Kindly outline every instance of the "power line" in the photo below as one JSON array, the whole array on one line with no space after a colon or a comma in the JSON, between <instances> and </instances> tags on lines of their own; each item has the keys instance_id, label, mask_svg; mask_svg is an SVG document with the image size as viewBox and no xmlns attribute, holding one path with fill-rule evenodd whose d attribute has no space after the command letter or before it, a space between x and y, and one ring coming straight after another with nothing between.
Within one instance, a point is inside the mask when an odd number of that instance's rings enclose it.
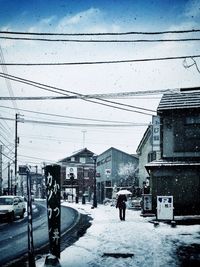
<instances>
[{"instance_id":1,"label":"power line","mask_svg":"<svg viewBox=\"0 0 200 267\"><path fill-rule=\"evenodd\" d=\"M5 158L12 160L10 161L14 161L14 159L12 159L6 155L2 152L1 152L3 156L7 157Z\"/></svg>"},{"instance_id":2,"label":"power line","mask_svg":"<svg viewBox=\"0 0 200 267\"><path fill-rule=\"evenodd\" d=\"M85 120L90 121L103 122L120 123L130 123L132 122L128 122L122 121L124 122L118 121L107 120L93 119L89 118L77 117L62 115L50 113L40 112L31 110L23 109L17 109L20 111L31 113L39 114L44 115L58 117L63 118L67 118L79 120ZM0 106L0 108L12 109L14 108L4 106Z\"/></svg>"},{"instance_id":3,"label":"power line","mask_svg":"<svg viewBox=\"0 0 200 267\"><path fill-rule=\"evenodd\" d=\"M200 57L199 53L198 55L189 55L179 56L167 57L149 58L137 59L117 60L99 61L89 61L77 62L73 62L47 63L0 63L0 65L15 66L63 66L89 65L108 64L130 63L145 62L157 61L172 60L182 59L189 58L198 58Z\"/></svg>"},{"instance_id":4,"label":"power line","mask_svg":"<svg viewBox=\"0 0 200 267\"><path fill-rule=\"evenodd\" d=\"M8 126L8 130L2 123L3 122L0 122L0 126L3 131L6 131L9 136L12 136L12 134L11 130L7 124L5 125ZM1 115L0 114L0 116L1 116ZM9 133L9 131L10 131L10 132Z\"/></svg>"},{"instance_id":5,"label":"power line","mask_svg":"<svg viewBox=\"0 0 200 267\"><path fill-rule=\"evenodd\" d=\"M31 156L23 155L19 155L17 156L22 157L34 159L43 160L44 162L45 159L44 158L40 158ZM49 161L54 162L56 161L46 160Z\"/></svg>"},{"instance_id":6,"label":"power line","mask_svg":"<svg viewBox=\"0 0 200 267\"><path fill-rule=\"evenodd\" d=\"M142 31L137 31L119 32L108 32L90 33L60 33L34 32L13 31L0 31L0 34L4 34L13 35L11 34L20 35L39 35L46 36L44 35L53 36L92 36L113 35L153 35L170 34L174 34L181 33L179 34L186 33L193 33L200 32L200 29L189 29L187 30L181 30L155 31L144 32Z\"/></svg>"},{"instance_id":7,"label":"power line","mask_svg":"<svg viewBox=\"0 0 200 267\"><path fill-rule=\"evenodd\" d=\"M117 127L134 127L143 126L147 126L150 124L144 123L138 123L120 124L111 124L113 125L105 124L90 124L72 123L68 123L51 121L39 121L33 120L23 119L19 122L28 123L33 123L47 125L59 125L63 126L78 127L110 127L108 128ZM9 121L13 121L16 119L5 117L4 118L0 118L0 119L11 120Z\"/></svg>"},{"instance_id":8,"label":"power line","mask_svg":"<svg viewBox=\"0 0 200 267\"><path fill-rule=\"evenodd\" d=\"M10 82L10 81L11 80L5 79L6 85L10 96L14 97L14 92L13 94L12 86ZM0 62L5 63L5 61L2 48L1 49L1 44L0 47ZM2 65L2 70L4 74L8 75L7 67ZM17 106L16 101L12 100L13 107L15 108L15 109L17 113Z\"/></svg>"},{"instance_id":9,"label":"power line","mask_svg":"<svg viewBox=\"0 0 200 267\"><path fill-rule=\"evenodd\" d=\"M23 41L33 41L52 42L67 42L86 43L146 43L165 42L181 42L196 41L200 41L200 38L192 38L166 39L144 39L126 40L127 39L120 40L114 39L110 40L102 39L101 40L95 39L84 39L86 40L80 39L59 39L41 38L35 38L17 37L7 37L3 36L5 37L0 37L0 39L8 40Z\"/></svg>"},{"instance_id":10,"label":"power line","mask_svg":"<svg viewBox=\"0 0 200 267\"><path fill-rule=\"evenodd\" d=\"M83 100L89 102L106 106L111 107L117 109L123 110L131 112L134 112L146 115L152 115L145 112L134 110L132 110L120 107L115 106L108 104L102 103L92 100L86 99L86 96L82 94L67 90L62 89L55 87L43 84L29 80L28 80L18 77L10 75L5 75L4 73L0 73L0 77L3 77L9 79L14 80L18 82L25 83L34 86L38 87L39 84L40 88L41 89L50 91L49 90L50 87L52 92L59 93L57 92L58 90L60 94L65 95L68 97L66 98L70 98L72 97L65 93L71 93L77 96ZM143 110L144 111L155 112L155 111L130 105L125 104L112 101L109 101L104 99L94 98L97 100L104 102L111 103L117 105L134 108L135 109ZM28 97L27 100L33 100L33 98L32 97ZM47 99L53 99L53 97L51 97ZM21 99L19 98L14 98L19 100ZM3 99L2 96L0 99ZM55 98L58 99L58 97ZM41 97L40 101L42 99Z\"/></svg>"},{"instance_id":11,"label":"power line","mask_svg":"<svg viewBox=\"0 0 200 267\"><path fill-rule=\"evenodd\" d=\"M5 136L4 138L4 136L1 132L0 135L9 145L13 145L9 140L8 142L8 138L7 140ZM4 143L2 142L4 141L0 140L1 143Z\"/></svg>"}]
</instances>

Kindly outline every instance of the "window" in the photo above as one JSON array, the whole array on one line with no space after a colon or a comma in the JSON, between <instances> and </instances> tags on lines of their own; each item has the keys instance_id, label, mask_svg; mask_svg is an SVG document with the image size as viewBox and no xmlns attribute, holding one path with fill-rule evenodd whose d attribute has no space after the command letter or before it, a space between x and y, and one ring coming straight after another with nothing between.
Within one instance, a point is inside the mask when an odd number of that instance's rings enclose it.
<instances>
[{"instance_id":1,"label":"window","mask_svg":"<svg viewBox=\"0 0 200 267\"><path fill-rule=\"evenodd\" d=\"M150 162L154 160L156 160L156 151L154 151L149 153L148 154L148 162Z\"/></svg>"},{"instance_id":2,"label":"window","mask_svg":"<svg viewBox=\"0 0 200 267\"><path fill-rule=\"evenodd\" d=\"M111 181L105 181L105 186L107 187L111 187Z\"/></svg>"},{"instance_id":3,"label":"window","mask_svg":"<svg viewBox=\"0 0 200 267\"><path fill-rule=\"evenodd\" d=\"M86 158L84 157L80 157L79 161L81 162L79 163L86 163Z\"/></svg>"},{"instance_id":4,"label":"window","mask_svg":"<svg viewBox=\"0 0 200 267\"><path fill-rule=\"evenodd\" d=\"M174 137L175 142L174 144L174 148L175 152L200 152L200 116L198 113L197 115L193 115L187 116L186 117L182 119L181 123L179 122L175 125L174 130L175 128Z\"/></svg>"}]
</instances>

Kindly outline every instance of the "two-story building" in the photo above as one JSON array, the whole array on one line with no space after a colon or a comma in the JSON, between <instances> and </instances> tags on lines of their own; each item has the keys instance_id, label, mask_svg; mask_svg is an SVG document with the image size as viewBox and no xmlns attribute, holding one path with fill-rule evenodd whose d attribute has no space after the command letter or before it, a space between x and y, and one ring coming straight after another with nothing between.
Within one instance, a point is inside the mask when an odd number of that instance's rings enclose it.
<instances>
[{"instance_id":1,"label":"two-story building","mask_svg":"<svg viewBox=\"0 0 200 267\"><path fill-rule=\"evenodd\" d=\"M111 147L98 156L97 161L97 168L96 166L97 174L96 180L97 182L97 199L101 204L105 198L112 198L113 188L115 185L117 188L124 187L129 189L133 189L134 184L137 173L138 161L138 157L135 155L131 155L115 148Z\"/></svg>"},{"instance_id":2,"label":"two-story building","mask_svg":"<svg viewBox=\"0 0 200 267\"><path fill-rule=\"evenodd\" d=\"M200 92L166 94L163 96L157 109L157 113L160 119L160 141L161 159L146 164L146 167L150 176L150 182L153 204L153 209L156 214L156 200L157 196L173 196L174 202L174 214L179 215L200 214Z\"/></svg>"},{"instance_id":3,"label":"two-story building","mask_svg":"<svg viewBox=\"0 0 200 267\"><path fill-rule=\"evenodd\" d=\"M93 160L94 153L87 149L88 148L84 148L67 157L62 159L57 163L61 165L61 189L63 193L64 191L67 193L74 196L81 197L85 195L90 199L94 189L94 158Z\"/></svg>"}]
</instances>

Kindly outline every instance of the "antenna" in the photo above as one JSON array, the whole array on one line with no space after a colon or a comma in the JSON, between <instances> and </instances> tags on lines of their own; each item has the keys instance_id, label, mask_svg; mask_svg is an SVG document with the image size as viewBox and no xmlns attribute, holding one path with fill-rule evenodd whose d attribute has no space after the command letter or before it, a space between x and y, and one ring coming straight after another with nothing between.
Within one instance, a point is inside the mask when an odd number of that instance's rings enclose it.
<instances>
[{"instance_id":1,"label":"antenna","mask_svg":"<svg viewBox=\"0 0 200 267\"><path fill-rule=\"evenodd\" d=\"M82 130L83 136L83 149L85 146L85 133L88 131L86 130Z\"/></svg>"}]
</instances>

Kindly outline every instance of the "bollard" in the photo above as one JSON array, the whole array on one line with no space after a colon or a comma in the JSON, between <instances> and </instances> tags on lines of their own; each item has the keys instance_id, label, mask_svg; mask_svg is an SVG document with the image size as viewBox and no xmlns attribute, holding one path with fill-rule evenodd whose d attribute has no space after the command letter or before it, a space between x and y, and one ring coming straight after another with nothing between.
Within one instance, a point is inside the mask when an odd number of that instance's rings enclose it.
<instances>
[{"instance_id":1,"label":"bollard","mask_svg":"<svg viewBox=\"0 0 200 267\"><path fill-rule=\"evenodd\" d=\"M44 267L50 267L54 266L57 267L61 267L60 262L59 264L59 259L55 256L51 254L50 254L46 256Z\"/></svg>"},{"instance_id":2,"label":"bollard","mask_svg":"<svg viewBox=\"0 0 200 267\"><path fill-rule=\"evenodd\" d=\"M82 204L85 204L85 196L82 196Z\"/></svg>"},{"instance_id":3,"label":"bollard","mask_svg":"<svg viewBox=\"0 0 200 267\"><path fill-rule=\"evenodd\" d=\"M176 227L176 221L171 221L171 227L174 228Z\"/></svg>"}]
</instances>

